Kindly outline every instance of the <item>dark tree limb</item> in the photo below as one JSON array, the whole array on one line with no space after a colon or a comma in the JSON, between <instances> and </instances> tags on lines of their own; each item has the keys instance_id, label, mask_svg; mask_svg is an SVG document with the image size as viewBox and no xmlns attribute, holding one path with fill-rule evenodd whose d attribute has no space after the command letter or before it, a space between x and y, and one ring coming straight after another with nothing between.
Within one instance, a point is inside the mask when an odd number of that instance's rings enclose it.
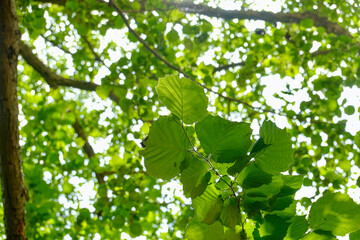
<instances>
[{"instance_id":1,"label":"dark tree limb","mask_svg":"<svg viewBox=\"0 0 360 240\"><path fill-rule=\"evenodd\" d=\"M76 119L73 125L72 125L77 135L85 141L85 144L83 145L83 149L89 159L96 157L95 151L89 142L87 136L84 131L83 128L79 122L79 121L76 117ZM104 177L107 175L115 174L117 172L113 171L108 171L104 172L95 172L96 177L100 185L105 183Z\"/></svg>"},{"instance_id":2,"label":"dark tree limb","mask_svg":"<svg viewBox=\"0 0 360 240\"><path fill-rule=\"evenodd\" d=\"M24 184L21 155L19 143L19 131L17 89L17 70L20 33L16 12L14 0L2 0L0 3L0 170L2 190L2 195L4 214L4 218L6 237L9 240L27 240L25 228L25 207L27 192Z\"/></svg>"},{"instance_id":3,"label":"dark tree limb","mask_svg":"<svg viewBox=\"0 0 360 240\"><path fill-rule=\"evenodd\" d=\"M326 55L330 53L335 51L335 49L330 49L326 50L319 50L315 51L312 53L311 54L312 57L314 57L322 55Z\"/></svg>"},{"instance_id":4,"label":"dark tree limb","mask_svg":"<svg viewBox=\"0 0 360 240\"><path fill-rule=\"evenodd\" d=\"M55 89L60 86L64 86L71 87L83 90L92 91L96 91L96 88L100 86L100 85L90 82L72 79L63 77L59 75L47 66L33 53L31 48L24 43L25 42L19 41L19 51L22 56L28 64L34 68L44 79L50 86L50 87ZM120 99L111 91L109 95L109 98L118 104L119 104Z\"/></svg>"},{"instance_id":5,"label":"dark tree limb","mask_svg":"<svg viewBox=\"0 0 360 240\"><path fill-rule=\"evenodd\" d=\"M286 13L281 13L283 12L276 13L264 11L242 10L226 10L219 8L215 8L202 4L196 4L190 1L184 2L169 2L166 4L170 7L176 8L185 13L199 14L211 17L222 18L226 20L236 19L261 20L272 23L280 22L285 23L298 23L305 19L309 19L313 20L315 26L320 26L325 28L328 33L333 33L336 35L345 35L353 39L351 33L337 23L331 21L326 17L321 16L314 12Z\"/></svg>"},{"instance_id":6,"label":"dark tree limb","mask_svg":"<svg viewBox=\"0 0 360 240\"><path fill-rule=\"evenodd\" d=\"M241 66L245 66L245 63L244 62L241 62L237 63L233 63L225 65L222 65L213 69L213 73L218 72L222 70L226 70L233 67Z\"/></svg>"},{"instance_id":7,"label":"dark tree limb","mask_svg":"<svg viewBox=\"0 0 360 240\"><path fill-rule=\"evenodd\" d=\"M216 8L210 7L204 4L196 4L191 1L177 2L171 2L163 1L170 8L174 8L186 13L198 14L211 17L221 18L227 20L236 19L261 20L272 23L280 22L283 23L298 23L305 19L309 19L313 20L315 26L320 27L324 27L327 33L333 33L336 35L344 35L353 38L352 34L346 29L336 22L332 22L325 16L321 16L315 12L296 12L294 13L290 12L286 13L280 12L277 13L265 11L241 10L227 10L220 8ZM61 5L65 5L66 0L35 0L44 3L51 3ZM109 0L109 4L114 6L114 2L116 4L113 0ZM108 3L102 0L96 0L99 2ZM360 48L360 44L358 41L356 44ZM123 16L124 18L124 14L119 14ZM122 12L126 11L121 10Z\"/></svg>"}]
</instances>

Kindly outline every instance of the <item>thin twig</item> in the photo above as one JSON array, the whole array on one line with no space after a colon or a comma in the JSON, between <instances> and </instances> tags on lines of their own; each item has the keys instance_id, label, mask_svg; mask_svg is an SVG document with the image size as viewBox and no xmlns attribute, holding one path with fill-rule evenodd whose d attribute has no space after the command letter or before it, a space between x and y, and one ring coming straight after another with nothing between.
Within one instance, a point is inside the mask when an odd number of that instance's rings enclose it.
<instances>
[{"instance_id":1,"label":"thin twig","mask_svg":"<svg viewBox=\"0 0 360 240\"><path fill-rule=\"evenodd\" d=\"M52 44L53 46L58 48L64 52L68 54L71 54L71 52L66 48L60 44L53 40L48 37L47 37L42 34L39 35L46 41Z\"/></svg>"},{"instance_id":2,"label":"thin twig","mask_svg":"<svg viewBox=\"0 0 360 240\"><path fill-rule=\"evenodd\" d=\"M97 52L95 50L92 44L86 37L87 36L82 35L81 36L86 44L87 44L90 50L93 54L95 58L96 61L101 63L107 68L111 71L110 69L101 58Z\"/></svg>"},{"instance_id":3,"label":"thin twig","mask_svg":"<svg viewBox=\"0 0 360 240\"><path fill-rule=\"evenodd\" d=\"M206 161L209 166L210 166L210 170L211 170L217 175L220 180L221 181L222 181L230 188L232 192L232 195L236 200L237 196L235 190L233 187L234 186L228 183L228 182L224 180L222 175L217 171L211 162L211 160L212 154L209 154L207 158L205 157L200 153L194 149L193 148L193 152L197 154L199 156L205 161ZM239 213L242 230L241 235L244 234L245 234L246 237L246 234L243 221L242 220L241 201L239 197L237 200L237 202Z\"/></svg>"},{"instance_id":4,"label":"thin twig","mask_svg":"<svg viewBox=\"0 0 360 240\"><path fill-rule=\"evenodd\" d=\"M72 126L79 137L85 141L85 144L83 145L83 149L89 159L94 158L96 155L94 150L90 143L89 144L87 136L85 133L78 119L76 117L75 121ZM106 174L107 175L115 174L117 172L113 171L108 171L100 172L94 171L99 184L104 184L105 182L104 178Z\"/></svg>"},{"instance_id":5,"label":"thin twig","mask_svg":"<svg viewBox=\"0 0 360 240\"><path fill-rule=\"evenodd\" d=\"M130 32L137 38L139 42L143 44L145 48L149 50L152 54L168 66L184 76L185 77L190 79L208 91L213 93L225 99L236 102L240 103L249 107L256 111L260 111L260 108L253 107L253 106L246 102L240 99L229 97L226 96L220 93L213 90L205 85L198 82L184 71L178 67L169 62L154 49L143 39L141 37L130 25L130 24L122 9L112 0L109 0L109 3L99 0L99 1L110 5L114 7L116 11L117 11L124 21L129 31ZM268 112L265 110L261 109L263 113L264 112Z\"/></svg>"},{"instance_id":6,"label":"thin twig","mask_svg":"<svg viewBox=\"0 0 360 240\"><path fill-rule=\"evenodd\" d=\"M244 66L245 64L244 62L240 62L238 63L234 63L220 66L213 69L213 73L223 70L225 70L231 68L231 67Z\"/></svg>"}]
</instances>

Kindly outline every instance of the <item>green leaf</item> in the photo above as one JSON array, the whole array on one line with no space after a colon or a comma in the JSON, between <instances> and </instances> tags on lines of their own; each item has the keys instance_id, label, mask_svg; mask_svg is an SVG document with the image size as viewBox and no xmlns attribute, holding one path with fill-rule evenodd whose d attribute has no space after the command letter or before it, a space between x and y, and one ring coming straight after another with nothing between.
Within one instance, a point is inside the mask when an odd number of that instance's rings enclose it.
<instances>
[{"instance_id":1,"label":"green leaf","mask_svg":"<svg viewBox=\"0 0 360 240\"><path fill-rule=\"evenodd\" d=\"M270 144L266 144L265 145L264 140L263 138L259 138L254 145L250 153L250 155L256 153L258 153L265 150L269 145L270 147Z\"/></svg>"},{"instance_id":2,"label":"green leaf","mask_svg":"<svg viewBox=\"0 0 360 240\"><path fill-rule=\"evenodd\" d=\"M256 188L262 186L263 184L267 184L271 182L272 180L272 175L266 173L257 167L253 164L250 164L250 165L243 169L243 170L239 175L237 178L237 181L242 188L247 189L252 188Z\"/></svg>"},{"instance_id":3,"label":"green leaf","mask_svg":"<svg viewBox=\"0 0 360 240\"><path fill-rule=\"evenodd\" d=\"M283 171L288 170L290 165L293 161L293 152L291 140L287 134L285 129L280 129L273 123L269 121L265 121L260 129L260 135L266 145L271 145L267 147L262 153L255 157L255 163L257 167L268 173L273 174L277 174Z\"/></svg>"},{"instance_id":4,"label":"green leaf","mask_svg":"<svg viewBox=\"0 0 360 240\"><path fill-rule=\"evenodd\" d=\"M109 162L109 165L113 167L120 167L120 166L125 164L125 162L119 157L121 156L114 155L116 156L112 156Z\"/></svg>"},{"instance_id":5,"label":"green leaf","mask_svg":"<svg viewBox=\"0 0 360 240\"><path fill-rule=\"evenodd\" d=\"M330 233L328 232L311 232L307 234L300 240L337 240L337 238Z\"/></svg>"},{"instance_id":6,"label":"green leaf","mask_svg":"<svg viewBox=\"0 0 360 240\"><path fill-rule=\"evenodd\" d=\"M244 211L245 211L250 218L251 218L260 212L260 210L267 210L270 208L269 203L269 199L266 197L256 197L246 196L243 202Z\"/></svg>"},{"instance_id":7,"label":"green leaf","mask_svg":"<svg viewBox=\"0 0 360 240\"><path fill-rule=\"evenodd\" d=\"M287 235L285 236L284 240L297 240L300 238L305 234L308 229L308 223L305 217L306 216L295 216L291 219L291 223L287 231Z\"/></svg>"},{"instance_id":8,"label":"green leaf","mask_svg":"<svg viewBox=\"0 0 360 240\"><path fill-rule=\"evenodd\" d=\"M360 206L355 203L348 195L340 193L329 193L318 199L315 203L312 204L309 216L309 221L311 229L318 229L327 231L331 231L335 235L343 236L349 233L356 231L360 229Z\"/></svg>"},{"instance_id":9,"label":"green leaf","mask_svg":"<svg viewBox=\"0 0 360 240\"><path fill-rule=\"evenodd\" d=\"M280 217L276 215L266 215L264 218L264 223L260 226L259 230L260 236L264 239L272 240L276 240L283 239L286 235L289 224L286 219Z\"/></svg>"},{"instance_id":10,"label":"green leaf","mask_svg":"<svg viewBox=\"0 0 360 240\"><path fill-rule=\"evenodd\" d=\"M136 237L141 235L142 233L142 228L141 224L137 223L134 223L130 224L130 233L131 237Z\"/></svg>"},{"instance_id":11,"label":"green leaf","mask_svg":"<svg viewBox=\"0 0 360 240\"><path fill-rule=\"evenodd\" d=\"M354 138L354 142L357 147L360 148L360 131L358 131L355 136Z\"/></svg>"},{"instance_id":12,"label":"green leaf","mask_svg":"<svg viewBox=\"0 0 360 240\"><path fill-rule=\"evenodd\" d=\"M360 240L360 230L358 230L358 231L350 233L349 238L351 240Z\"/></svg>"},{"instance_id":13,"label":"green leaf","mask_svg":"<svg viewBox=\"0 0 360 240\"><path fill-rule=\"evenodd\" d=\"M301 188L303 181L304 175L283 175L281 176L284 182L284 185L295 190L299 190Z\"/></svg>"},{"instance_id":14,"label":"green leaf","mask_svg":"<svg viewBox=\"0 0 360 240\"><path fill-rule=\"evenodd\" d=\"M180 173L181 164L189 154L188 150L189 148L189 143L183 130L178 121L172 117L161 117L156 121L154 122L150 130L144 155L145 161L145 166L149 175L159 178L166 179L171 179Z\"/></svg>"},{"instance_id":15,"label":"green leaf","mask_svg":"<svg viewBox=\"0 0 360 240\"><path fill-rule=\"evenodd\" d=\"M201 196L198 197L193 200L192 205L200 221L204 222L208 224L211 224L218 220L222 209L223 204L223 200L219 197L220 192L213 186L215 185L209 185Z\"/></svg>"},{"instance_id":16,"label":"green leaf","mask_svg":"<svg viewBox=\"0 0 360 240\"><path fill-rule=\"evenodd\" d=\"M294 197L294 194L301 188L303 180L304 175L281 175L281 176L283 180L283 185L284 185L279 194L279 196L289 196Z\"/></svg>"},{"instance_id":17,"label":"green leaf","mask_svg":"<svg viewBox=\"0 0 360 240\"><path fill-rule=\"evenodd\" d=\"M233 162L240 157L246 153L249 148L251 144L250 136L251 132L250 124L246 123L234 122L229 121L217 116L209 115L195 125L195 129L198 137L200 141L202 147L207 154L212 154L213 160L224 163Z\"/></svg>"},{"instance_id":18,"label":"green leaf","mask_svg":"<svg viewBox=\"0 0 360 240\"><path fill-rule=\"evenodd\" d=\"M222 239L222 238L224 234L224 230L222 224L218 221L217 221L210 225L200 222L196 219L192 220L186 228L185 239L190 240L217 240Z\"/></svg>"},{"instance_id":19,"label":"green leaf","mask_svg":"<svg viewBox=\"0 0 360 240\"><path fill-rule=\"evenodd\" d=\"M244 155L242 156L236 160L234 164L230 167L229 167L227 171L229 175L234 175L241 172L246 165L251 160L252 156L250 155Z\"/></svg>"},{"instance_id":20,"label":"green leaf","mask_svg":"<svg viewBox=\"0 0 360 240\"><path fill-rule=\"evenodd\" d=\"M114 94L119 98L121 99L125 98L126 94L127 94L127 90L123 88L111 86L111 90L113 93Z\"/></svg>"},{"instance_id":21,"label":"green leaf","mask_svg":"<svg viewBox=\"0 0 360 240\"><path fill-rule=\"evenodd\" d=\"M344 111L347 115L351 115L355 113L355 109L354 106L351 105L347 106L344 110Z\"/></svg>"},{"instance_id":22,"label":"green leaf","mask_svg":"<svg viewBox=\"0 0 360 240\"><path fill-rule=\"evenodd\" d=\"M224 240L241 240L241 238L240 233L238 233L231 229L228 229L225 233L223 239Z\"/></svg>"},{"instance_id":23,"label":"green leaf","mask_svg":"<svg viewBox=\"0 0 360 240\"><path fill-rule=\"evenodd\" d=\"M179 40L179 36L178 32L174 29L172 29L172 31L171 29L167 35L167 39L171 42L175 42Z\"/></svg>"},{"instance_id":24,"label":"green leaf","mask_svg":"<svg viewBox=\"0 0 360 240\"><path fill-rule=\"evenodd\" d=\"M107 85L101 85L96 88L96 92L101 99L105 99L109 96L110 90L111 92L112 87Z\"/></svg>"},{"instance_id":25,"label":"green leaf","mask_svg":"<svg viewBox=\"0 0 360 240\"><path fill-rule=\"evenodd\" d=\"M258 197L265 197L270 198L272 197L280 192L283 185L283 182L280 176L274 176L273 175L272 180L269 184L264 184L256 188L252 188L248 189L245 190L247 196Z\"/></svg>"},{"instance_id":26,"label":"green leaf","mask_svg":"<svg viewBox=\"0 0 360 240\"><path fill-rule=\"evenodd\" d=\"M313 25L313 21L310 19L305 19L301 21L300 24L302 26L306 28L311 28Z\"/></svg>"},{"instance_id":27,"label":"green leaf","mask_svg":"<svg viewBox=\"0 0 360 240\"><path fill-rule=\"evenodd\" d=\"M236 198L233 197L226 200L225 200L220 216L221 221L223 224L224 225L230 228L235 229L235 227L239 222L240 216L238 203Z\"/></svg>"},{"instance_id":28,"label":"green leaf","mask_svg":"<svg viewBox=\"0 0 360 240\"><path fill-rule=\"evenodd\" d=\"M215 185L215 187L221 191L228 189L229 189L229 185L231 185L231 181L232 181L229 176L225 175L226 176L223 176L219 179Z\"/></svg>"},{"instance_id":29,"label":"green leaf","mask_svg":"<svg viewBox=\"0 0 360 240\"><path fill-rule=\"evenodd\" d=\"M288 207L292 204L294 200L293 196L278 197L279 193L276 197L275 201L271 204L271 207L272 211L279 211L283 210Z\"/></svg>"},{"instance_id":30,"label":"green leaf","mask_svg":"<svg viewBox=\"0 0 360 240\"><path fill-rule=\"evenodd\" d=\"M187 124L191 124L200 120L207 114L207 108L208 100L204 92L203 88L193 81L187 78L180 78L176 75L169 75L160 79L156 89L160 99L163 103L171 112L185 123Z\"/></svg>"},{"instance_id":31,"label":"green leaf","mask_svg":"<svg viewBox=\"0 0 360 240\"><path fill-rule=\"evenodd\" d=\"M188 197L195 198L203 193L205 190L211 177L210 171L209 173L208 171L209 167L208 164L196 158L194 158L189 161L190 162L188 167L182 172L180 180L183 185L184 196Z\"/></svg>"}]
</instances>

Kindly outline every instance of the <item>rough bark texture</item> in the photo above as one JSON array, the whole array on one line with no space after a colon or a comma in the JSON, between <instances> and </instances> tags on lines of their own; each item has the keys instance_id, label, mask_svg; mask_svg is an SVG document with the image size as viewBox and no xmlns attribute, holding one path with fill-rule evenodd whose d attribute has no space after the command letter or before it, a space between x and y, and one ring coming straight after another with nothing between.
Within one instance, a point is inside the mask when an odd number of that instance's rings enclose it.
<instances>
[{"instance_id":1,"label":"rough bark texture","mask_svg":"<svg viewBox=\"0 0 360 240\"><path fill-rule=\"evenodd\" d=\"M21 240L26 239L25 224L25 211L26 193L23 180L22 164L19 143L18 116L17 85L17 69L18 47L18 41L20 37L20 33L17 20L14 0L1 0L0 3L0 170L2 189L2 193L4 212L4 218L7 240Z\"/></svg>"}]
</instances>

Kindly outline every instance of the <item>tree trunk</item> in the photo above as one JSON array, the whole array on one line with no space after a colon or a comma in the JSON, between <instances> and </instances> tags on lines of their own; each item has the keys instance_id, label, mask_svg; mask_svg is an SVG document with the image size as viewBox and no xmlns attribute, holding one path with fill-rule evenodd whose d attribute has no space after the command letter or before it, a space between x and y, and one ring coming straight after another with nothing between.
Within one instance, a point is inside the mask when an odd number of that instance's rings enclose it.
<instances>
[{"instance_id":1,"label":"tree trunk","mask_svg":"<svg viewBox=\"0 0 360 240\"><path fill-rule=\"evenodd\" d=\"M19 142L18 115L17 86L17 78L18 44L20 37L20 31L19 31L14 0L0 0L0 169L4 214L4 218L7 240L21 240L26 239L25 224L25 189L23 179L22 165Z\"/></svg>"}]
</instances>

